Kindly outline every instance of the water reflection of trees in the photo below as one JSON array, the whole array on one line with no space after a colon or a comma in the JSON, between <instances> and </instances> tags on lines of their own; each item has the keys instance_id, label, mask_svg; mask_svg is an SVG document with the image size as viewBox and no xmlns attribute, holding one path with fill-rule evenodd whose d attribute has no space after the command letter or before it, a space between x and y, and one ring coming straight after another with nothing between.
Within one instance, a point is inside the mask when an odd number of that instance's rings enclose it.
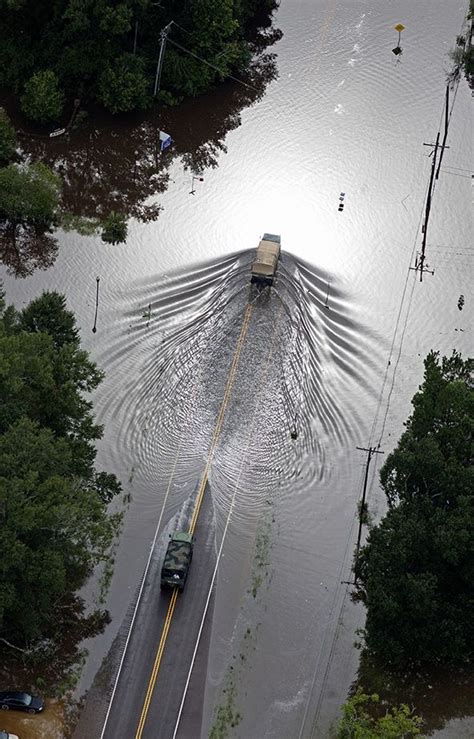
<instances>
[{"instance_id":1,"label":"water reflection of trees","mask_svg":"<svg viewBox=\"0 0 474 739\"><path fill-rule=\"evenodd\" d=\"M414 707L415 713L424 719L423 731L427 733L442 729L448 721L474 716L474 667L468 664L463 666L452 666L440 665L428 667L420 667L400 674L389 671L386 665L380 665L363 653L360 665L356 685L360 685L366 693L378 693L382 699L393 705L404 703Z\"/></svg>"},{"instance_id":2,"label":"water reflection of trees","mask_svg":"<svg viewBox=\"0 0 474 739\"><path fill-rule=\"evenodd\" d=\"M186 101L176 108L163 109L140 119L136 117L118 122L94 116L94 121L67 138L48 140L24 137L21 142L24 152L34 160L40 159L60 175L63 181L63 208L72 215L99 218L114 210L143 221L155 220L159 215L160 207L152 198L164 192L168 186L170 165L177 157L182 159L184 166L194 172L217 166L219 153L226 151L225 136L241 124L241 110L261 99L268 83L277 77L275 55L266 53L255 60L245 78L247 87L232 81L223 83L213 91L196 99ZM160 128L170 133L175 143L171 150L160 154L158 136ZM278 31L265 35L266 42L277 40Z\"/></svg>"},{"instance_id":3,"label":"water reflection of trees","mask_svg":"<svg viewBox=\"0 0 474 739\"><path fill-rule=\"evenodd\" d=\"M13 224L7 220L0 224L0 260L6 267L9 274L23 278L29 276L37 269L46 269L52 266L56 258L58 250L57 241L51 233L30 225Z\"/></svg>"},{"instance_id":4,"label":"water reflection of trees","mask_svg":"<svg viewBox=\"0 0 474 739\"><path fill-rule=\"evenodd\" d=\"M109 612L98 609L87 615L84 600L73 596L70 602L64 603L59 612L59 620L51 625L51 632L33 649L19 649L3 639L2 650L2 663L0 669L0 681L6 685L19 685L36 693L42 685L48 685L49 697L61 697L74 687L80 674L86 655L83 645L83 641L101 634L110 620ZM41 674L41 684L37 679ZM63 636L58 640L58 633Z\"/></svg>"}]
</instances>

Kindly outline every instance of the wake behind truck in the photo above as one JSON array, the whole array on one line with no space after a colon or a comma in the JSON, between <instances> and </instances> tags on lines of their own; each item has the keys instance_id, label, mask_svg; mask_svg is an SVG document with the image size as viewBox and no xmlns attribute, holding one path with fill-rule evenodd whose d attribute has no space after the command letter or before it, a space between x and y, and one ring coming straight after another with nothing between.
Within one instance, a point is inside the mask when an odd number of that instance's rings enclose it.
<instances>
[{"instance_id":1,"label":"wake behind truck","mask_svg":"<svg viewBox=\"0 0 474 739\"><path fill-rule=\"evenodd\" d=\"M182 593L186 581L193 554L193 536L185 532L176 532L171 535L161 571L161 589L178 588Z\"/></svg>"}]
</instances>

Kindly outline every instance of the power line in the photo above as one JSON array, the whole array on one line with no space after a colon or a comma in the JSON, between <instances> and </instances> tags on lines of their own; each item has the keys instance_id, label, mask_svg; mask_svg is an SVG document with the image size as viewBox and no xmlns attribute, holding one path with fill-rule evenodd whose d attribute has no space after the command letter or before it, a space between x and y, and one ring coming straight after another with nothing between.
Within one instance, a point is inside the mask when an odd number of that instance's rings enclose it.
<instances>
[{"instance_id":1,"label":"power line","mask_svg":"<svg viewBox=\"0 0 474 739\"><path fill-rule=\"evenodd\" d=\"M223 77L231 79L247 88L252 90L258 92L257 88L254 87L233 76L228 74L223 70L212 64L201 57L195 53L184 47L182 45L171 39L168 39L168 41L181 50L199 60L208 66L219 72Z\"/></svg>"}]
</instances>

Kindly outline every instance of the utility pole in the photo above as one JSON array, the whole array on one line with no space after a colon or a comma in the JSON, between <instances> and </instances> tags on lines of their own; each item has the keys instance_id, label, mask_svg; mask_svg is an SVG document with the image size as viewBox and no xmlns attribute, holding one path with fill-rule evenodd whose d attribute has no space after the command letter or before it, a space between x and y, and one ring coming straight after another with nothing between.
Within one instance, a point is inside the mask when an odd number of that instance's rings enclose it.
<instances>
[{"instance_id":1,"label":"utility pole","mask_svg":"<svg viewBox=\"0 0 474 739\"><path fill-rule=\"evenodd\" d=\"M356 447L356 449L367 452L367 457L363 490L359 513L359 527L356 547L355 558L356 559L360 549L363 521L365 511L367 487L369 468L371 460L373 454L383 454L384 452L380 451L374 447L365 448L361 447ZM356 579L354 579L354 584L356 583Z\"/></svg>"},{"instance_id":2,"label":"utility pole","mask_svg":"<svg viewBox=\"0 0 474 739\"><path fill-rule=\"evenodd\" d=\"M433 183L435 175L437 157L439 145L440 132L438 131L435 144L424 143L425 146L434 146L432 166L426 202L424 220L422 227L422 242L421 253L419 257L417 256L414 267L410 267L411 270L418 271L420 274L420 283L423 279L423 273L427 272L434 275L434 270L431 270L424 266L425 258L425 253L431 205L433 189Z\"/></svg>"},{"instance_id":3,"label":"utility pole","mask_svg":"<svg viewBox=\"0 0 474 739\"><path fill-rule=\"evenodd\" d=\"M165 48L166 44L167 36L174 21L170 21L162 30L160 34L161 43L157 65L154 88L154 97L156 97L158 90L159 92L160 86L161 74L163 65Z\"/></svg>"},{"instance_id":4,"label":"utility pole","mask_svg":"<svg viewBox=\"0 0 474 739\"><path fill-rule=\"evenodd\" d=\"M448 133L449 123L449 82L446 86L445 116L445 127L442 145L441 146L441 150L438 167L436 173L436 180L438 180L444 151L446 147L446 142Z\"/></svg>"}]
</instances>

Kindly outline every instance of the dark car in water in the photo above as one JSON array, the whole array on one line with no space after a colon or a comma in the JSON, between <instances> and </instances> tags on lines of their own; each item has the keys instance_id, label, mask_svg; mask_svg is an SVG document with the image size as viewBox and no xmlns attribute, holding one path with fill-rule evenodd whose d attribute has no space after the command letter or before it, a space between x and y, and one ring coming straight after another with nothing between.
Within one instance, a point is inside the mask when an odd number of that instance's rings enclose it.
<instances>
[{"instance_id":1,"label":"dark car in water","mask_svg":"<svg viewBox=\"0 0 474 739\"><path fill-rule=\"evenodd\" d=\"M14 691L2 691L0 694L0 708L3 710L18 710L30 713L40 713L44 708L44 702L42 698L30 694L26 692Z\"/></svg>"}]
</instances>

